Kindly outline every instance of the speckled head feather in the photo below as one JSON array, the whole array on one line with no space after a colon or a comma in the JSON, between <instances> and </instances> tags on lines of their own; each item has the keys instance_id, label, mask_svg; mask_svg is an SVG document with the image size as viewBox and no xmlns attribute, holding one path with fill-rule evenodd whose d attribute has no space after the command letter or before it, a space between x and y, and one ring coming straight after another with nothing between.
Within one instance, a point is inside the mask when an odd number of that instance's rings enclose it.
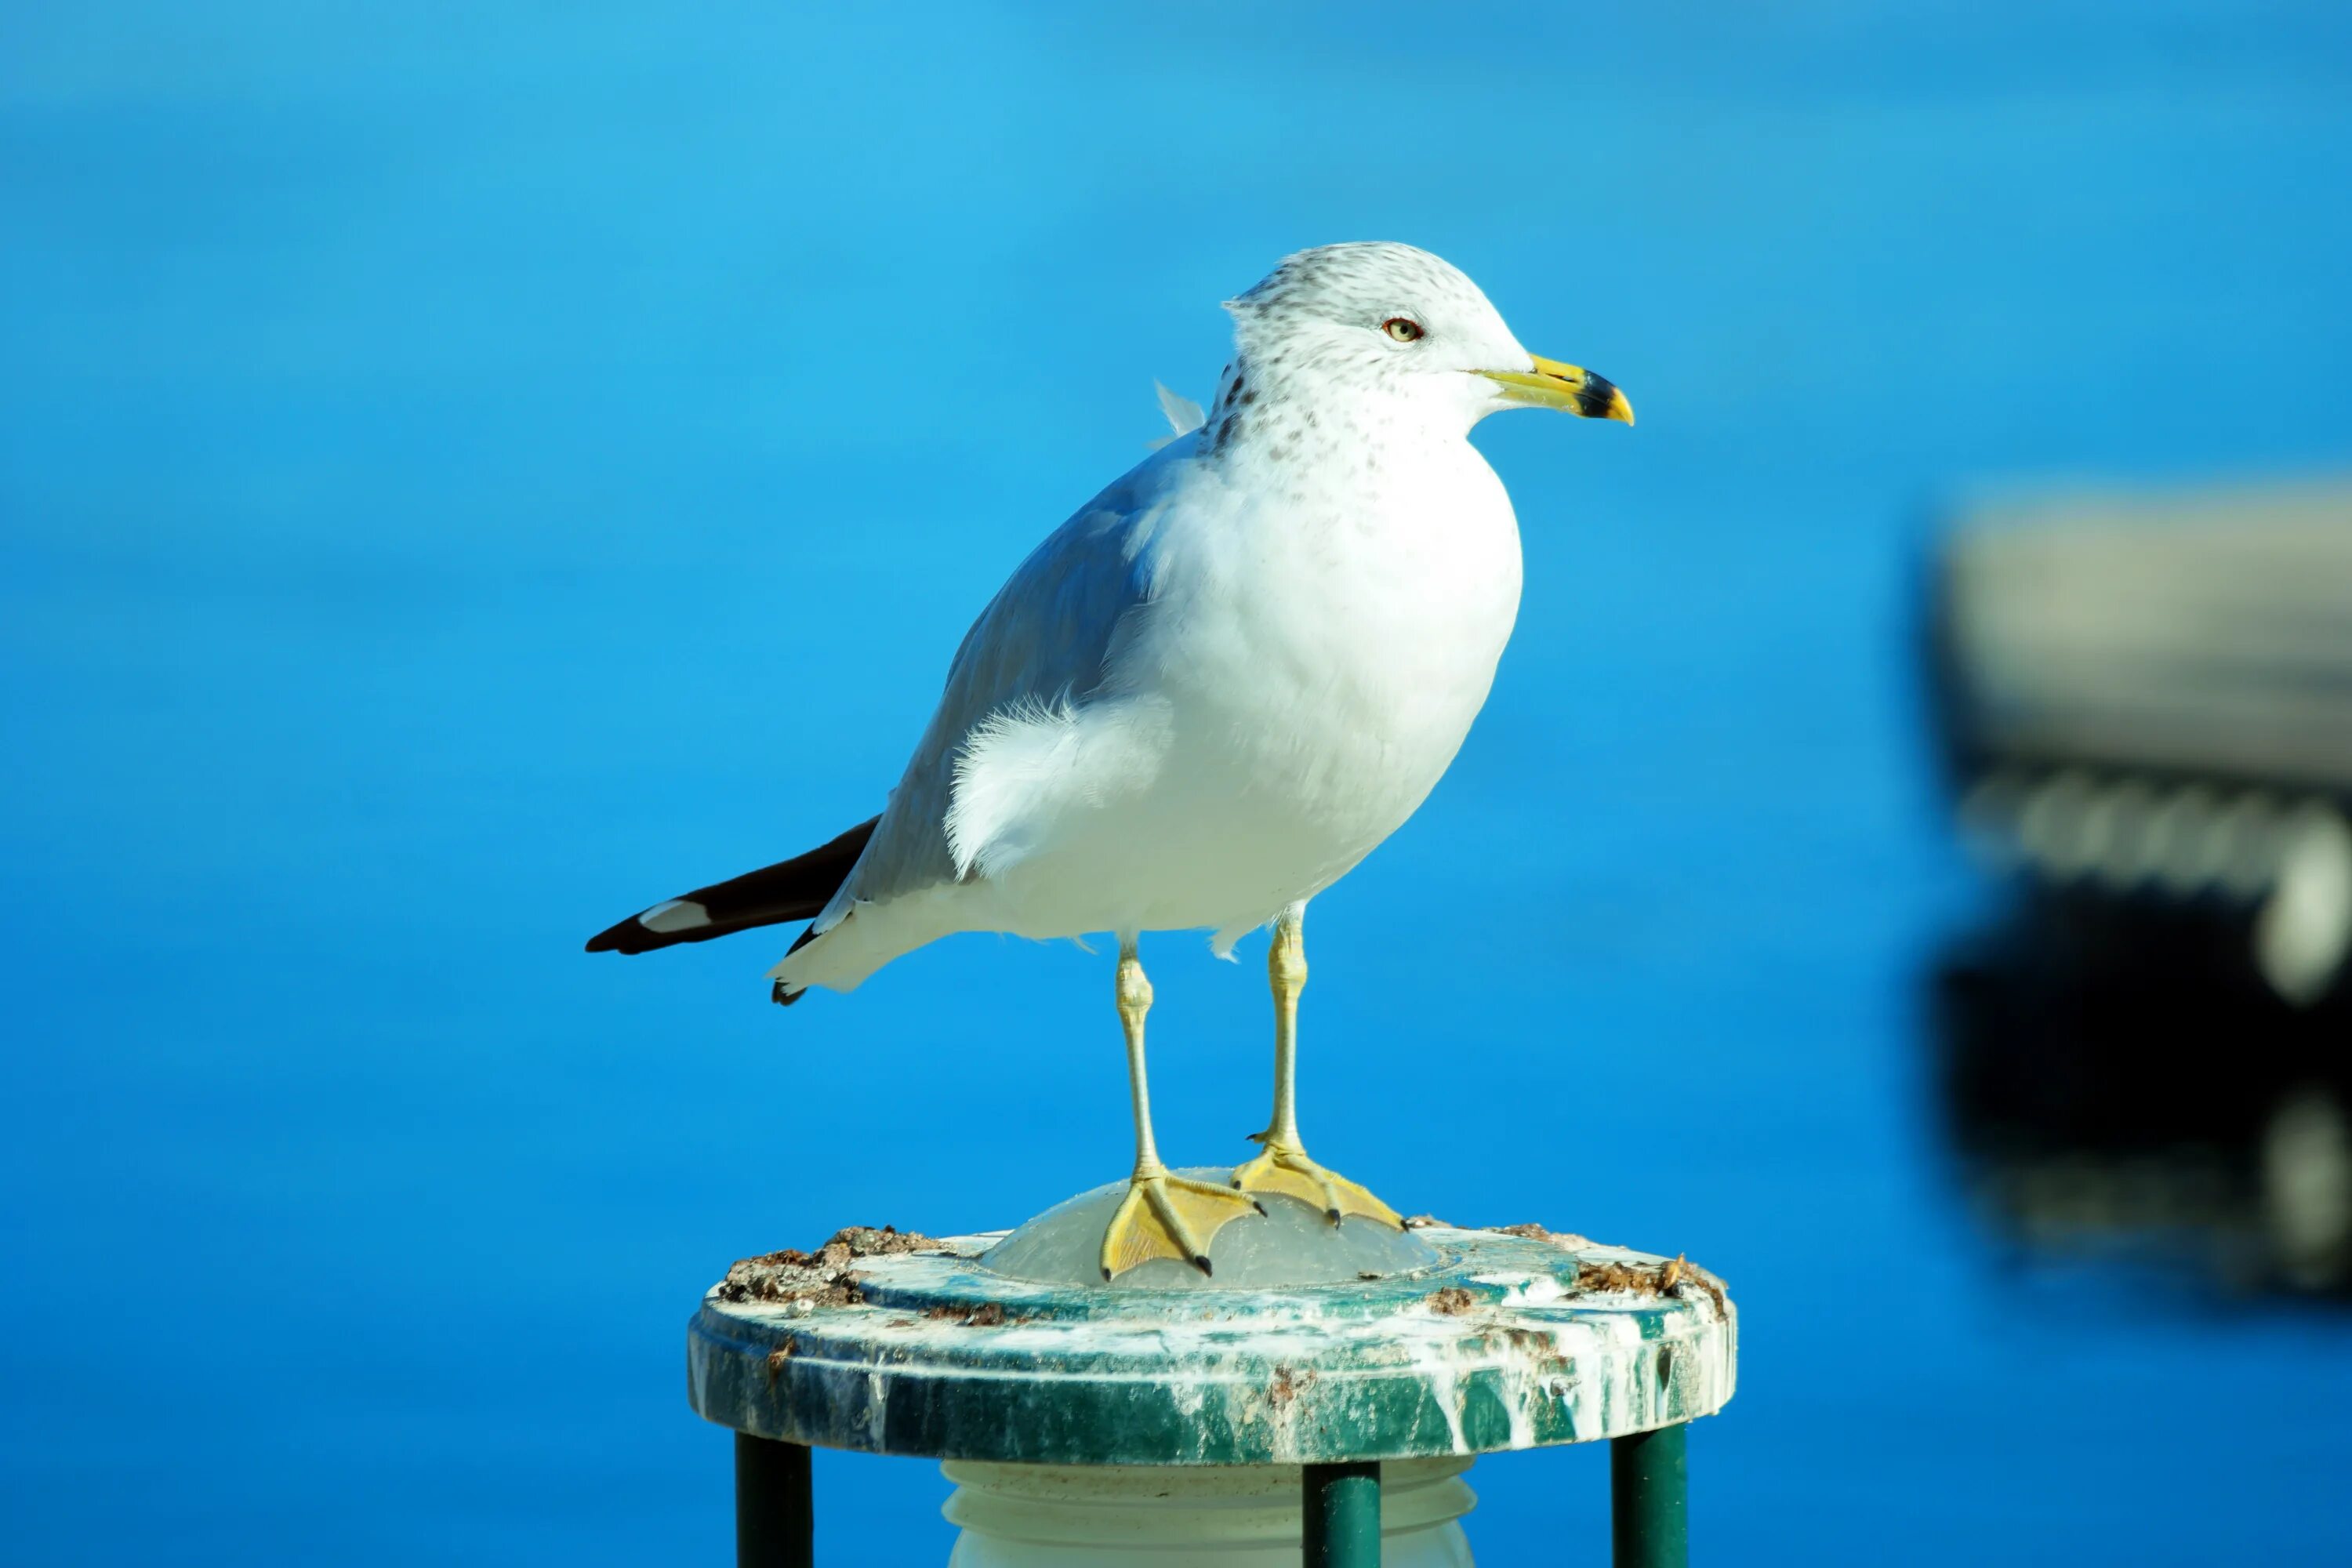
<instances>
[{"instance_id":1,"label":"speckled head feather","mask_svg":"<svg viewBox=\"0 0 2352 1568\"><path fill-rule=\"evenodd\" d=\"M1275 411L1340 414L1340 422L1363 429L1351 410L1385 429L1402 418L1461 433L1502 405L1493 383L1467 372L1523 371L1535 363L1478 287L1456 265L1411 245L1375 240L1299 250L1239 299L1224 300L1233 321L1234 361L1225 371L1208 425L1211 451L1221 451Z\"/></svg>"},{"instance_id":2,"label":"speckled head feather","mask_svg":"<svg viewBox=\"0 0 2352 1568\"><path fill-rule=\"evenodd\" d=\"M1237 357L1220 388L1219 413L1260 401L1408 400L1450 424L1458 417L1465 427L1499 406L1492 384L1464 373L1528 368L1533 361L1482 291L1463 271L1427 251L1397 242L1357 242L1319 247L1293 254L1255 287L1224 305L1234 320Z\"/></svg>"},{"instance_id":3,"label":"speckled head feather","mask_svg":"<svg viewBox=\"0 0 2352 1568\"><path fill-rule=\"evenodd\" d=\"M1477 286L1458 268L1432 253L1398 242L1351 242L1307 248L1286 258L1260 282L1225 306L1239 317L1273 317L1288 311L1356 322L1409 300L1430 300L1450 298L1492 314L1492 307Z\"/></svg>"}]
</instances>

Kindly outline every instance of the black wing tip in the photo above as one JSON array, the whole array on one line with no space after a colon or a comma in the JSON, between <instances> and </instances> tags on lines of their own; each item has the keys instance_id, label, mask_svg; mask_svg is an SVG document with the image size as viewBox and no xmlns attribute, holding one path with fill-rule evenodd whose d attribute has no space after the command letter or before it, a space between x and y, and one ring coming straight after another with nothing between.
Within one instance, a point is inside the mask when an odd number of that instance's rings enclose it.
<instances>
[{"instance_id":1,"label":"black wing tip","mask_svg":"<svg viewBox=\"0 0 2352 1568\"><path fill-rule=\"evenodd\" d=\"M879 816L847 830L819 847L788 860L684 894L667 903L689 902L699 906L700 922L659 931L643 924L644 910L590 938L583 950L587 952L616 952L630 955L684 943L704 942L742 931L814 917L834 898L854 868L880 821Z\"/></svg>"},{"instance_id":2,"label":"black wing tip","mask_svg":"<svg viewBox=\"0 0 2352 1568\"><path fill-rule=\"evenodd\" d=\"M635 916L588 939L583 951L589 953L610 952L630 952L635 951L628 942L628 929L638 925Z\"/></svg>"},{"instance_id":3,"label":"black wing tip","mask_svg":"<svg viewBox=\"0 0 2352 1568\"><path fill-rule=\"evenodd\" d=\"M589 953L611 952L630 955L656 949L686 938L685 933L667 934L648 931L634 915L589 939L583 951Z\"/></svg>"}]
</instances>

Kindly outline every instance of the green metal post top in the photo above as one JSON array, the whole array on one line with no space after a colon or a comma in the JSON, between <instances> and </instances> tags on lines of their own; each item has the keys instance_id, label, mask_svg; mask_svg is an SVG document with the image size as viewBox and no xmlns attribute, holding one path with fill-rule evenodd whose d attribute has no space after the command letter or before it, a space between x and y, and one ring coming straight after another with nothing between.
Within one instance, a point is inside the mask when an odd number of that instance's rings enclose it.
<instances>
[{"instance_id":1,"label":"green metal post top","mask_svg":"<svg viewBox=\"0 0 2352 1568\"><path fill-rule=\"evenodd\" d=\"M1413 1233L1434 1255L1428 1267L1371 1279L1270 1289L1110 1289L1009 1279L978 1263L998 1235L921 1240L848 1231L821 1256L785 1254L745 1261L707 1296L689 1330L689 1398L705 1419L764 1438L877 1453L1012 1463L1161 1465L1320 1464L1487 1452L1614 1438L1715 1414L1732 1397L1737 1316L1721 1282L1695 1266L1527 1226L1484 1232L1430 1226Z\"/></svg>"}]
</instances>

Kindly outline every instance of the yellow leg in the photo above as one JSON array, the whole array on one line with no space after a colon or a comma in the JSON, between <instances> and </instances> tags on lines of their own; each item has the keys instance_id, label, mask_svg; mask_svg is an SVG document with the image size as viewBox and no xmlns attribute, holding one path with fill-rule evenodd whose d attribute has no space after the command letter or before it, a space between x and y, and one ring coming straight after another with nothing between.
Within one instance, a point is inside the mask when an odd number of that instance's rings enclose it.
<instances>
[{"instance_id":1,"label":"yellow leg","mask_svg":"<svg viewBox=\"0 0 2352 1568\"><path fill-rule=\"evenodd\" d=\"M1243 1191L1282 1193L1321 1209L1335 1226L1350 1214L1402 1228L1401 1215L1364 1188L1308 1159L1297 1124L1295 1094L1297 1005L1308 973L1303 950L1303 904L1287 910L1276 922L1269 952L1268 970L1276 1013L1276 1069L1273 1114L1266 1131L1251 1136L1262 1148L1261 1153L1234 1171L1234 1185Z\"/></svg>"},{"instance_id":2,"label":"yellow leg","mask_svg":"<svg viewBox=\"0 0 2352 1568\"><path fill-rule=\"evenodd\" d=\"M1248 1195L1228 1188L1170 1174L1158 1156L1151 1126L1144 1052L1144 1026L1153 993L1138 957L1134 938L1122 938L1116 988L1117 1004L1125 1034L1138 1147L1137 1161L1129 1189L1105 1234L1099 1263L1106 1280L1152 1258L1166 1258L1189 1262L1206 1274L1212 1270L1208 1249L1215 1234L1226 1223L1250 1214L1264 1215L1263 1207Z\"/></svg>"}]
</instances>

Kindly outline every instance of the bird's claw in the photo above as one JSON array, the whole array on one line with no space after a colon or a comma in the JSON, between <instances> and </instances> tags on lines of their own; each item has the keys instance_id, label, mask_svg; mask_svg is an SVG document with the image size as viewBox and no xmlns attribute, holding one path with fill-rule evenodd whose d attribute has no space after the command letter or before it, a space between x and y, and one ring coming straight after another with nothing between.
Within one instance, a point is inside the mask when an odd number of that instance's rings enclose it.
<instances>
[{"instance_id":1,"label":"bird's claw","mask_svg":"<svg viewBox=\"0 0 2352 1568\"><path fill-rule=\"evenodd\" d=\"M1208 1249L1216 1233L1227 1223L1254 1213L1262 1216L1265 1208L1246 1193L1158 1171L1136 1175L1105 1234L1099 1262L1105 1280L1154 1258L1171 1258L1191 1264L1206 1275L1213 1273Z\"/></svg>"},{"instance_id":2,"label":"bird's claw","mask_svg":"<svg viewBox=\"0 0 2352 1568\"><path fill-rule=\"evenodd\" d=\"M1322 1166L1307 1156L1302 1149L1276 1139L1269 1131L1249 1135L1265 1152L1234 1170L1233 1185L1244 1192L1272 1192L1296 1198L1321 1211L1334 1226L1351 1215L1402 1229L1402 1216L1366 1188Z\"/></svg>"}]
</instances>

